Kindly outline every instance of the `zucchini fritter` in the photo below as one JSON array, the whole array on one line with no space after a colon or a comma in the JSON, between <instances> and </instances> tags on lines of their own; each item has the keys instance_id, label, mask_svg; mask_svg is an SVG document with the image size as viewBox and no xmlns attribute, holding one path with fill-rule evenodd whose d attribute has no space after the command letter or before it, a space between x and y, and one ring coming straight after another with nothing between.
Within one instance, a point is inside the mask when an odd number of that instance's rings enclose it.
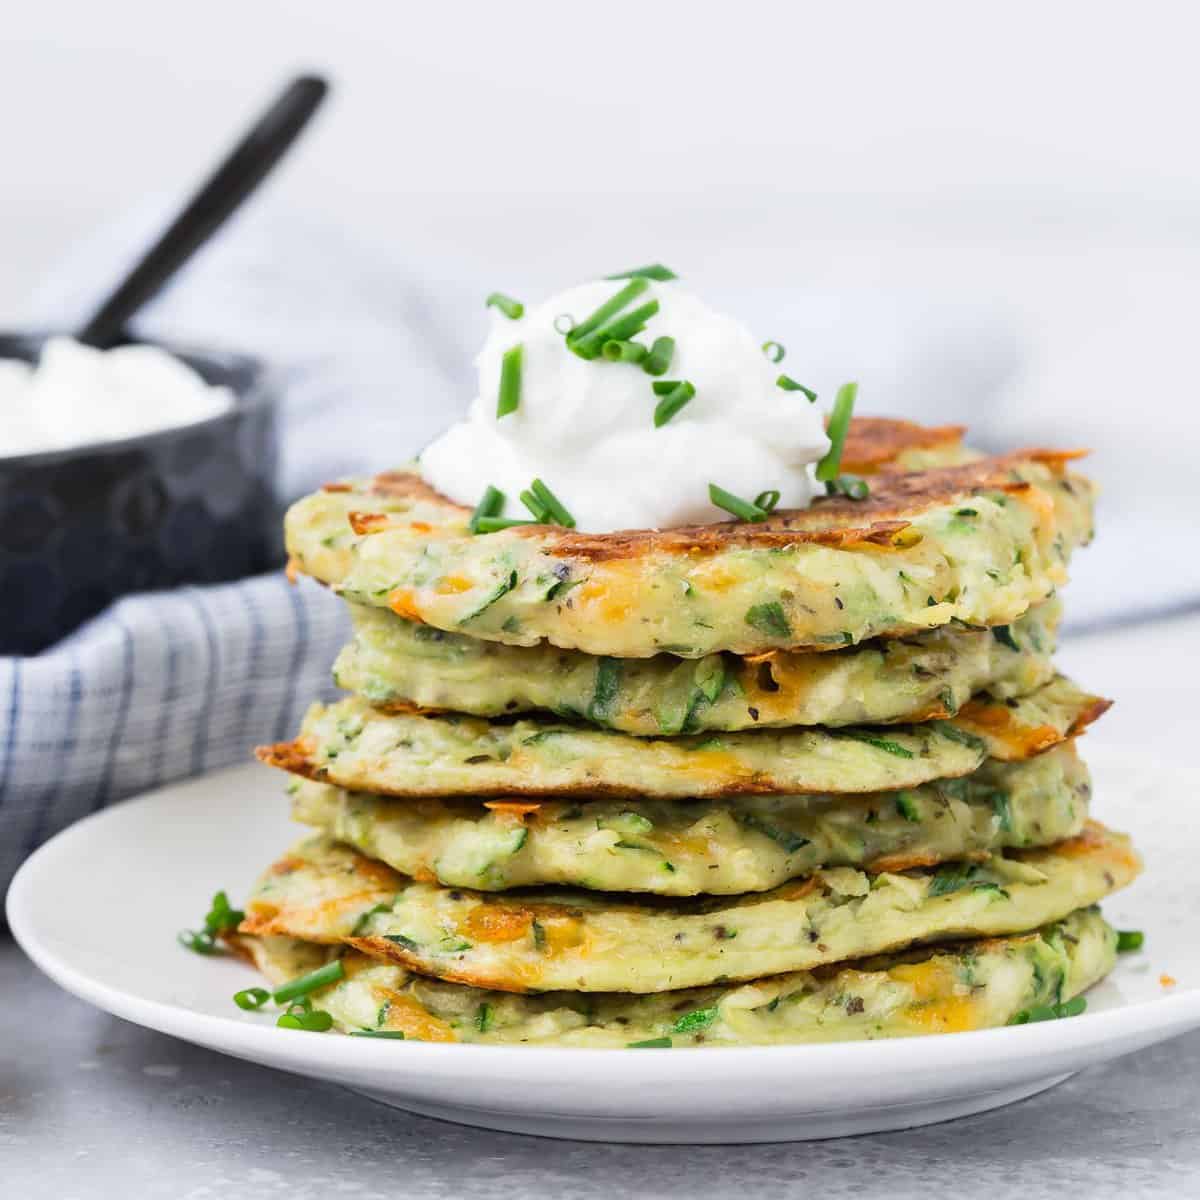
<instances>
[{"instance_id":1,"label":"zucchini fritter","mask_svg":"<svg viewBox=\"0 0 1200 1200\"><path fill-rule=\"evenodd\" d=\"M1051 661L1060 611L1057 599L1036 607L1012 625L986 629L949 627L906 639L878 640L838 653L774 651L747 659L725 654L685 660L666 654L647 659L611 659L546 646L516 647L448 632L403 619L384 609L351 605L356 636L339 655L333 674L338 685L389 711L454 711L488 718L541 710L640 736L777 727L912 722L953 716L974 693L985 690L998 700L1024 695L1047 683L1055 674Z\"/></svg>"},{"instance_id":2,"label":"zucchini fritter","mask_svg":"<svg viewBox=\"0 0 1200 1200\"><path fill-rule=\"evenodd\" d=\"M388 958L420 973L502 991L657 992L810 969L922 943L967 937L1005 935L1034 929L1094 903L1136 877L1142 866L1127 837L1090 822L1080 836L1046 848L1008 852L981 863L959 862L933 868L870 874L847 867L829 869L761 894L673 899L538 889L495 894L415 882L322 836L300 844L261 878L247 904L240 933L283 935L307 941L347 944L373 957Z\"/></svg>"},{"instance_id":3,"label":"zucchini fritter","mask_svg":"<svg viewBox=\"0 0 1200 1200\"><path fill-rule=\"evenodd\" d=\"M663 652L694 659L720 651L749 655L781 649L835 650L877 637L901 637L959 622L977 626L1008 625L1065 583L1068 555L1092 536L1092 487L1084 477L1067 472L1062 453L1030 451L914 473L882 472L867 500L820 498L810 509L775 513L763 523L725 522L687 528L594 535L539 524L487 535L470 536L467 510L433 492L414 473L392 473L318 492L291 506L285 526L293 566L337 588L348 599L446 630L519 646L550 644L618 658L649 657Z\"/></svg>"},{"instance_id":4,"label":"zucchini fritter","mask_svg":"<svg viewBox=\"0 0 1200 1200\"><path fill-rule=\"evenodd\" d=\"M913 787L932 780L970 774L988 757L1010 762L1030 757L1078 733L1108 708L1108 702L1086 693L1061 676L1028 696L1001 703L983 695L965 705L954 718L911 725L748 731L651 739L559 722L523 720L505 724L464 716L383 713L358 696L310 708L297 740L258 749L262 762L349 790L399 796L657 796L686 798L757 794L858 793Z\"/></svg>"},{"instance_id":5,"label":"zucchini fritter","mask_svg":"<svg viewBox=\"0 0 1200 1200\"><path fill-rule=\"evenodd\" d=\"M990 760L966 778L938 780L913 789L848 797L838 795L745 797L728 800L481 801L472 799L389 799L298 779L289 784L295 818L417 880L494 891L544 884L676 896L764 891L823 867L849 866L891 871L969 857L982 858L1001 849L1044 845L1079 834L1087 817L1091 781L1070 743L1023 762L1005 764Z\"/></svg>"},{"instance_id":6,"label":"zucchini fritter","mask_svg":"<svg viewBox=\"0 0 1200 1200\"><path fill-rule=\"evenodd\" d=\"M1065 1002L1107 975L1116 959L1116 934L1095 909L1081 909L1055 924L1034 932L946 946L754 981L651 995L552 993L534 996L492 991L430 979L351 951L343 954L345 980L312 995L314 1007L330 1013L343 1031L382 1030L423 1041L617 1048L647 1041L675 1046L781 1044L933 1034L1003 1026L1023 1011ZM339 951L324 946L278 937L238 937L239 946L275 986L321 966Z\"/></svg>"}]
</instances>

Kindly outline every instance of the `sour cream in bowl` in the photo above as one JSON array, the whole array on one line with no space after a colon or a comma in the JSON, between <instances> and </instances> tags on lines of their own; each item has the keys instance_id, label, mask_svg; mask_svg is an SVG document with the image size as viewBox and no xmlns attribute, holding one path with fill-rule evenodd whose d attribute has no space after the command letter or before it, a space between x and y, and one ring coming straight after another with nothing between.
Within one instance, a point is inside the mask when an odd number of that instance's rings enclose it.
<instances>
[{"instance_id":1,"label":"sour cream in bowl","mask_svg":"<svg viewBox=\"0 0 1200 1200\"><path fill-rule=\"evenodd\" d=\"M0 333L0 654L34 654L44 649L126 593L196 583L225 581L266 570L278 562L276 475L276 398L269 374L259 360L235 354L132 343L102 352L61 337Z\"/></svg>"}]
</instances>

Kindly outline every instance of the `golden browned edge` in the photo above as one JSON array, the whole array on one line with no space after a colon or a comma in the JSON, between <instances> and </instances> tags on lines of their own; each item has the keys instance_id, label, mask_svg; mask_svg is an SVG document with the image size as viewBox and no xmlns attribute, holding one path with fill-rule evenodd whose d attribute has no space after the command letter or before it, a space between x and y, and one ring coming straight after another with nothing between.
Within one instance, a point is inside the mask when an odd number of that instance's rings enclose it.
<instances>
[{"instance_id":1,"label":"golden browned edge","mask_svg":"<svg viewBox=\"0 0 1200 1200\"><path fill-rule=\"evenodd\" d=\"M465 985L518 993L531 990L513 985L511 980L477 969L450 967L432 973L421 959L383 937L344 937L327 939L327 944L345 944L376 960L393 961L414 972ZM515 940L531 927L535 919L545 927L577 920L578 911L559 903L530 903L510 899L492 902L482 911L495 941ZM1140 855L1127 842L1115 840L1111 832L1102 824L1090 819L1080 834L1052 846L1009 851L1017 859L1031 858L1050 849L1061 857L1081 857L1103 852L1133 878L1143 869ZM333 898L321 907L340 908L388 900L404 885L405 877L383 864L351 850L354 859L353 874L370 879L373 885L349 896ZM254 963L253 948L242 941L239 935L296 937L284 913L274 904L250 901L246 918L234 933L222 934L223 940L238 955ZM820 886L815 875L776 888L777 899L800 899ZM271 874L286 874L304 864L289 853L270 867ZM841 969L846 962L815 965L811 970ZM872 870L901 870L909 867L874 864ZM641 904L671 903L656 897L641 897ZM1116 877L1106 867L1105 876L1110 887L1116 887ZM909 866L934 866L938 863L913 863ZM977 944L986 945L998 939L985 939Z\"/></svg>"},{"instance_id":2,"label":"golden browned edge","mask_svg":"<svg viewBox=\"0 0 1200 1200\"><path fill-rule=\"evenodd\" d=\"M870 417L855 417L852 421L843 449L841 465L843 471L855 474L871 474L894 465L896 459L907 451L960 443L966 430L966 426L956 425L926 427L911 421L892 418Z\"/></svg>"},{"instance_id":3,"label":"golden browned edge","mask_svg":"<svg viewBox=\"0 0 1200 1200\"><path fill-rule=\"evenodd\" d=\"M1084 706L1064 733L1049 725L1014 725L1012 711L1007 705L989 700L973 700L961 709L956 719L966 726L982 730L989 736L1004 742L1019 762L1078 737L1113 705L1111 700L1089 695ZM480 799L512 797L549 797L636 798L646 793L633 785L591 784L559 786L477 786L469 794ZM266 765L318 782L328 782L328 768L314 760L315 746L310 738L302 736L292 740L256 747L255 756ZM783 789L756 771L701 795L714 799L748 795L819 794L828 789L789 787ZM445 795L444 789L434 788L391 790L376 787L372 789L378 795L413 798Z\"/></svg>"},{"instance_id":4,"label":"golden browned edge","mask_svg":"<svg viewBox=\"0 0 1200 1200\"><path fill-rule=\"evenodd\" d=\"M632 530L601 534L575 532L556 526L532 525L514 527L515 536L540 538L544 552L600 562L659 554L693 555L717 552L735 546L774 548L805 544L842 548L870 545L885 549L909 545L904 535L914 515L959 496L989 490L1017 494L1031 489L1031 484L1011 480L1010 471L1023 463L1038 462L1057 472L1085 452L1029 449L956 466L917 472L884 472L879 474L869 497L861 501L839 496L818 498L809 509L779 511L760 523L731 521L661 530ZM376 476L362 498L367 505L373 495L429 500L466 515L469 510L436 492L417 475L410 472L388 472ZM381 532L394 527L388 514L359 511L348 514L352 528L359 534ZM423 522L409 522L403 527L420 531Z\"/></svg>"}]
</instances>

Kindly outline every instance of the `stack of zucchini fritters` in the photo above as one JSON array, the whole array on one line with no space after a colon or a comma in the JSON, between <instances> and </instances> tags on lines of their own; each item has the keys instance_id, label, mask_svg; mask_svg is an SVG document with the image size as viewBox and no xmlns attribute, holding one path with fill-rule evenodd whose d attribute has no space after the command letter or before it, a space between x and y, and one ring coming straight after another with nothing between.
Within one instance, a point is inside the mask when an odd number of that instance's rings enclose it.
<instances>
[{"instance_id":1,"label":"stack of zucchini fritters","mask_svg":"<svg viewBox=\"0 0 1200 1200\"><path fill-rule=\"evenodd\" d=\"M265 872L250 900L237 942L275 982L341 959L340 979L310 997L342 1029L442 1041L619 1046L780 1043L968 1030L1055 1012L1111 969L1117 937L1093 906L1140 870L1127 838L1088 820L1089 778L1073 740L1108 705L1054 672L1051 661L1067 558L1092 535L1091 487L1060 454L1038 450L985 459L961 446L961 431L862 418L853 423L842 466L870 478L869 499L831 498L766 521L592 536L542 524L472 536L468 511L431 492L414 472L331 486L292 507L286 532L294 566L337 590L352 607L356 635L334 668L348 699L311 709L297 740L260 750L263 760L289 771L294 816L318 831Z\"/></svg>"}]
</instances>

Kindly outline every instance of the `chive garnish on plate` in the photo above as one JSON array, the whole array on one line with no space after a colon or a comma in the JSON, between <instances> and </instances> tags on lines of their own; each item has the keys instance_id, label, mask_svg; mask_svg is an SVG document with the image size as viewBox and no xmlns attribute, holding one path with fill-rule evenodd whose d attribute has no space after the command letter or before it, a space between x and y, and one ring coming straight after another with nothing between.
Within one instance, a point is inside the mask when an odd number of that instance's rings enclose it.
<instances>
[{"instance_id":1,"label":"chive garnish on plate","mask_svg":"<svg viewBox=\"0 0 1200 1200\"><path fill-rule=\"evenodd\" d=\"M275 1004L283 1004L306 997L312 992L343 979L345 974L343 963L339 958L315 970L286 983L275 990L273 997Z\"/></svg>"},{"instance_id":2,"label":"chive garnish on plate","mask_svg":"<svg viewBox=\"0 0 1200 1200\"><path fill-rule=\"evenodd\" d=\"M773 363L780 363L786 355L786 348L780 343L773 340L768 340L762 344L762 349L767 358ZM785 375L780 378L787 378Z\"/></svg>"},{"instance_id":3,"label":"chive garnish on plate","mask_svg":"<svg viewBox=\"0 0 1200 1200\"><path fill-rule=\"evenodd\" d=\"M615 280L633 278L640 278L663 282L675 280L679 277L666 266L660 263L655 263L604 277L609 280Z\"/></svg>"},{"instance_id":4,"label":"chive garnish on plate","mask_svg":"<svg viewBox=\"0 0 1200 1200\"><path fill-rule=\"evenodd\" d=\"M244 1011L254 1011L260 1009L271 997L270 991L260 987L253 987L236 992L233 997L235 1004Z\"/></svg>"},{"instance_id":5,"label":"chive garnish on plate","mask_svg":"<svg viewBox=\"0 0 1200 1200\"><path fill-rule=\"evenodd\" d=\"M468 528L472 534L480 533L479 524L480 519L499 516L504 506L505 500L505 494L489 483L475 508L468 523Z\"/></svg>"},{"instance_id":6,"label":"chive garnish on plate","mask_svg":"<svg viewBox=\"0 0 1200 1200\"><path fill-rule=\"evenodd\" d=\"M312 1032L325 1032L332 1028L333 1018L329 1013L321 1011L311 1011L298 1013L286 1012L278 1017L276 1023L277 1027L288 1029Z\"/></svg>"},{"instance_id":7,"label":"chive garnish on plate","mask_svg":"<svg viewBox=\"0 0 1200 1200\"><path fill-rule=\"evenodd\" d=\"M743 520L750 522L760 522L766 520L769 513L755 504L739 497L711 482L709 488L710 501L716 506Z\"/></svg>"},{"instance_id":8,"label":"chive garnish on plate","mask_svg":"<svg viewBox=\"0 0 1200 1200\"><path fill-rule=\"evenodd\" d=\"M830 449L817 464L815 474L817 480L826 483L836 480L840 472L840 464L857 394L857 383L852 382L842 385L838 390L826 432L830 440Z\"/></svg>"},{"instance_id":9,"label":"chive garnish on plate","mask_svg":"<svg viewBox=\"0 0 1200 1200\"><path fill-rule=\"evenodd\" d=\"M210 907L203 920L203 929L197 931L188 929L182 930L177 934L177 939L181 945L195 953L206 955L220 954L222 950L216 938L219 933L236 929L244 918L244 912L231 907L225 890L221 890L213 895Z\"/></svg>"},{"instance_id":10,"label":"chive garnish on plate","mask_svg":"<svg viewBox=\"0 0 1200 1200\"><path fill-rule=\"evenodd\" d=\"M695 387L689 381L663 381L664 387L657 381L653 386L655 392L661 396L654 410L653 423L657 429L670 421L695 395Z\"/></svg>"},{"instance_id":11,"label":"chive garnish on plate","mask_svg":"<svg viewBox=\"0 0 1200 1200\"><path fill-rule=\"evenodd\" d=\"M497 406L497 415L498 419L517 411L520 401L523 352L522 345L518 344L505 352L502 359L501 375Z\"/></svg>"},{"instance_id":12,"label":"chive garnish on plate","mask_svg":"<svg viewBox=\"0 0 1200 1200\"><path fill-rule=\"evenodd\" d=\"M801 384L785 374L780 374L775 382L777 386L786 391L797 391L803 393L810 402L815 402L819 395L811 389Z\"/></svg>"},{"instance_id":13,"label":"chive garnish on plate","mask_svg":"<svg viewBox=\"0 0 1200 1200\"><path fill-rule=\"evenodd\" d=\"M675 349L675 339L668 336L656 338L642 364L644 372L653 376L663 376L669 368Z\"/></svg>"},{"instance_id":14,"label":"chive garnish on plate","mask_svg":"<svg viewBox=\"0 0 1200 1200\"><path fill-rule=\"evenodd\" d=\"M1139 930L1123 930L1118 932L1116 949L1120 953L1125 953L1141 949L1144 944L1145 938L1144 932Z\"/></svg>"},{"instance_id":15,"label":"chive garnish on plate","mask_svg":"<svg viewBox=\"0 0 1200 1200\"><path fill-rule=\"evenodd\" d=\"M753 502L755 506L770 514L777 507L781 499L781 494L779 490L775 489L760 492Z\"/></svg>"},{"instance_id":16,"label":"chive garnish on plate","mask_svg":"<svg viewBox=\"0 0 1200 1200\"><path fill-rule=\"evenodd\" d=\"M493 292L486 298L485 307L495 307L507 317L514 320L521 318L524 314L524 307L523 303L503 293Z\"/></svg>"}]
</instances>

